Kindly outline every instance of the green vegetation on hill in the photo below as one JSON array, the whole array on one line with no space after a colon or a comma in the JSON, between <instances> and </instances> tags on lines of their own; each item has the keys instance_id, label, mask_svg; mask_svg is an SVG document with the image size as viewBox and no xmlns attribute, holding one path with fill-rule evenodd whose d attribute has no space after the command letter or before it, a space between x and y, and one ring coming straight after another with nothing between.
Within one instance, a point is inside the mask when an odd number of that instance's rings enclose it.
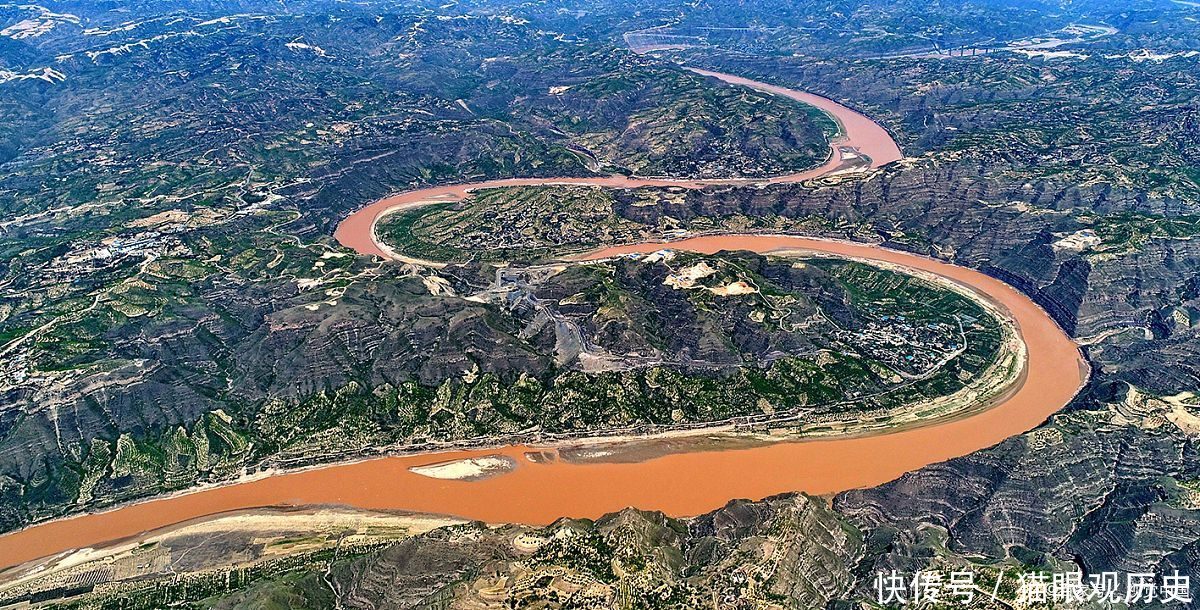
<instances>
[{"instance_id":1,"label":"green vegetation on hill","mask_svg":"<svg viewBox=\"0 0 1200 610\"><path fill-rule=\"evenodd\" d=\"M998 359L1005 331L999 321L976 303L935 284L864 264L828 259L767 258L743 253L712 256L677 254L665 260L627 259L555 269L506 267L501 282L476 293L476 301L428 292L429 276L393 277L391 288L379 288L380 276L354 271L351 263L299 250L286 268L329 273L329 289L296 293L297 277L275 280L279 310L261 317L239 304L204 298L214 280L184 282L197 268L161 259L154 272L183 274L134 293L120 292L93 310L106 324L75 324L48 332L46 341L76 346L69 358L26 362L31 378L73 379L83 371L82 382L109 384L104 403L85 393L71 398L73 426L93 426L94 417L106 418L98 434L47 461L36 478L9 477L7 485L20 499L5 505L7 527L76 508L102 506L234 476L264 465L298 465L392 448L421 449L427 441L520 440L524 431L577 436L620 430L637 432L737 419L749 427L770 426L777 420L821 429L879 416L884 422L980 380L981 373ZM139 417L154 417L148 405L184 399L196 412L138 427L103 415L107 404L142 404ZM450 267L439 276L459 295L497 279L492 267ZM274 260L278 253L255 249L214 264L252 272L255 260ZM38 419L13 421L9 442L37 438ZM137 305L139 315L117 314Z\"/></svg>"},{"instance_id":2,"label":"green vegetation on hill","mask_svg":"<svg viewBox=\"0 0 1200 610\"><path fill-rule=\"evenodd\" d=\"M666 240L685 232L817 232L825 226L820 220L785 218L774 215L756 215L711 213L683 220L663 214L650 221L639 219L641 210L685 202L687 191L677 188L608 189L599 186L542 186L481 189L457 204L434 204L396 212L381 219L376 230L382 241L399 253L432 261L527 261L555 259L612 245Z\"/></svg>"}]
</instances>

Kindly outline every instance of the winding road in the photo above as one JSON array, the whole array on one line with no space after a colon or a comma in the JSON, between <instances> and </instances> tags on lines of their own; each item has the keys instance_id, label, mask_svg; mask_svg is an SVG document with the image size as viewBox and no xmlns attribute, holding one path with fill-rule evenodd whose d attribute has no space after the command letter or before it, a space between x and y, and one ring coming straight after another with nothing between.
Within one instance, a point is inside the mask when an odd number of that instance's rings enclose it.
<instances>
[{"instance_id":1,"label":"winding road","mask_svg":"<svg viewBox=\"0 0 1200 610\"><path fill-rule=\"evenodd\" d=\"M824 494L885 483L911 470L982 449L1035 427L1070 401L1086 380L1088 369L1076 345L1041 308L1019 291L986 274L929 258L864 244L786 236L712 235L671 242L670 248L709 253L733 248L765 253L797 250L883 262L941 276L973 291L1009 315L1026 346L1025 373L1004 398L965 417L871 435L792 442L745 443L731 447L706 435L618 441L627 459L604 458L603 446L593 445L592 459L572 459L566 447L517 446L378 458L268 476L35 525L0 537L0 568L71 550L104 544L186 521L234 510L281 505L342 505L374 510L400 510L454 515L492 522L548 523L562 516L594 517L630 506L690 516L719 507L734 498L760 498L792 490ZM476 188L546 184L584 184L614 187L663 186L698 188L715 184L757 184L804 181L844 171L880 167L902 158L898 147L884 129L863 115L826 98L733 76L696 70L706 76L786 97L821 108L837 119L840 129L827 162L815 170L763 180L686 180L613 177L502 180L411 191L373 203L347 218L335 232L338 241L364 255L402 259L374 239L374 225L381 216L406 207L461 198ZM413 473L413 466L500 456L517 466L507 472L475 481L438 479ZM592 258L659 250L664 244L646 243L604 249L587 256Z\"/></svg>"}]
</instances>

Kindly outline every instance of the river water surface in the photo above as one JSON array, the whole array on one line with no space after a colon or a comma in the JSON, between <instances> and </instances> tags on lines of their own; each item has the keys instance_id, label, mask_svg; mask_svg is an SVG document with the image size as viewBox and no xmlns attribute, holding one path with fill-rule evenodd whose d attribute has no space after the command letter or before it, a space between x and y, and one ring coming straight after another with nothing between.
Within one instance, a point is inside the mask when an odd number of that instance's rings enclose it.
<instances>
[{"instance_id":1,"label":"river water surface","mask_svg":"<svg viewBox=\"0 0 1200 610\"><path fill-rule=\"evenodd\" d=\"M1027 346L1026 370L1016 388L990 408L958 419L875 435L794 442L775 442L727 450L686 450L634 461L585 461L557 459L530 459L530 455L555 455L554 448L520 446L372 459L289 473L142 502L103 512L46 522L0 537L0 568L76 548L99 545L196 518L234 510L279 505L341 505L376 510L400 510L454 515L487 521L544 524L561 517L595 517L630 506L684 516L712 510L735 498L757 499L791 490L824 494L885 483L911 470L983 449L1036 426L1070 401L1086 379L1087 367L1074 343L1039 306L1015 289L980 272L924 257L863 244L781 236L724 235L698 237L671 243L670 248L710 253L729 249L769 252L799 250L887 262L939 275L975 290L1009 313ZM509 180L426 189L382 200L348 217L335 232L339 242L365 255L391 256L373 237L374 221L389 209L433 200L462 197L471 187L565 183L613 186L680 186L694 189L710 184L799 181L821 176L845 167L841 149L868 156L876 168L901 157L886 131L861 115L824 98L724 75L720 79L812 103L837 117L843 131L827 164L812 171L760 181L696 181L616 178ZM411 467L485 456L505 456L518 465L509 472L474 481L436 479L410 472ZM663 244L641 244L605 249L588 256L599 257L661 249Z\"/></svg>"}]
</instances>

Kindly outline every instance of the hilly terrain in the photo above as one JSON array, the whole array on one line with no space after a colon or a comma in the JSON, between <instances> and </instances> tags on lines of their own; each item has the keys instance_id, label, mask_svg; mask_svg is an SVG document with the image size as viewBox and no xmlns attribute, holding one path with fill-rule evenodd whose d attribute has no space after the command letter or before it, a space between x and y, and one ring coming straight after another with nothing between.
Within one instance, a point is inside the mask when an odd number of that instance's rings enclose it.
<instances>
[{"instance_id":1,"label":"hilly terrain","mask_svg":"<svg viewBox=\"0 0 1200 610\"><path fill-rule=\"evenodd\" d=\"M852 421L959 389L998 357L1004 323L945 287L872 266L838 260L674 253L572 266L557 260L601 246L715 232L787 233L874 243L981 270L1030 295L1078 343L1093 372L1076 400L1035 429L970 455L925 467L884 485L817 499L801 495L746 500L688 519L631 509L593 521L565 519L547 527L438 521L419 527L291 524L267 536L236 528L216 550L186 536L129 550L129 572L89 563L59 579L8 587L1 598L87 607L363 608L872 607L877 573L974 569L982 608L1017 606L1017 575L1040 572L1200 574L1200 156L1200 8L1168 0L942 2L648 2L280 3L175 1L115 3L60 2L0 7L0 350L0 526L9 531L40 520L253 473L402 449L683 428L738 418L751 424L787 414ZM414 187L508 177L632 175L760 178L822 164L837 126L801 104L705 80L679 66L708 68L819 93L865 113L895 136L906 158L879 170L802 184L601 190L582 187L499 189L385 219L380 237L394 248L448 267L369 260L340 247L330 235L345 214L381 197ZM869 332L951 347L968 315L973 351L931 370L914 349L874 349ZM1138 607L1189 608L1194 602L1169 600ZM930 369L927 387L904 383Z\"/></svg>"}]
</instances>

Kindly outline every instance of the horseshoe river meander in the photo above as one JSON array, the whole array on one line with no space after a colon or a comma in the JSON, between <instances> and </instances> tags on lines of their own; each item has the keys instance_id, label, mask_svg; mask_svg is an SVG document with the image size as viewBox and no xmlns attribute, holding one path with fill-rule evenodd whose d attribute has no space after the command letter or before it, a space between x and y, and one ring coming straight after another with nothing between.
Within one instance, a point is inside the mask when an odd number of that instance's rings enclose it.
<instances>
[{"instance_id":1,"label":"horseshoe river meander","mask_svg":"<svg viewBox=\"0 0 1200 610\"><path fill-rule=\"evenodd\" d=\"M757 499L791 490L823 494L884 483L912 470L985 448L1036 426L1071 400L1087 378L1087 367L1074 343L1039 306L1015 289L980 272L925 257L864 244L787 236L709 235L669 243L672 249L709 253L737 249L763 253L793 250L873 261L935 275L972 291L1009 317L1025 345L1023 371L1001 397L960 417L874 433L789 442L713 444L677 436L608 440L630 459L561 459L564 447L518 445L376 458L266 476L42 523L0 537L0 568L78 548L98 546L183 522L230 511L281 505L340 505L372 510L395 510L445 514L492 522L548 523L560 517L595 517L630 506L692 516L718 507L735 498ZM399 208L461 198L475 188L547 184L583 184L613 187L668 186L680 187L797 182L843 172L877 168L902 158L888 132L865 116L823 97L724 74L693 70L732 85L749 87L818 107L838 120L840 131L827 162L814 170L762 180L691 180L615 177L499 180L485 183L442 186L399 194L367 206L343 220L335 234L337 241L367 257L400 258L375 239L373 226L382 215ZM423 476L410 469L433 464L494 457L517 465L506 472L474 481ZM594 258L662 249L662 242L606 248L586 256Z\"/></svg>"}]
</instances>

